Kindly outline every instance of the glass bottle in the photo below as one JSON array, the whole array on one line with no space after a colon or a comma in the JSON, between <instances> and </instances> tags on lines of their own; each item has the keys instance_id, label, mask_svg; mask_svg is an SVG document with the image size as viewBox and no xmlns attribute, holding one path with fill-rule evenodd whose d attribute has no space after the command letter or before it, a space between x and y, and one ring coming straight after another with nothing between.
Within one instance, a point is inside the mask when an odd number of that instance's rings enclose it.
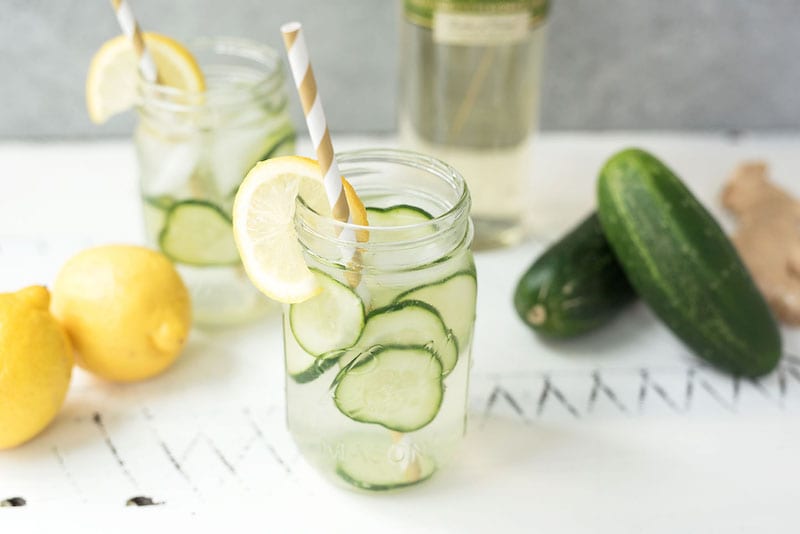
<instances>
[{"instance_id":1,"label":"glass bottle","mask_svg":"<svg viewBox=\"0 0 800 534\"><path fill-rule=\"evenodd\" d=\"M532 139L538 123L542 59L545 40L545 22L549 6L549 0L404 0L401 36L401 62L399 118L400 141L403 147L434 155L458 169L470 187L473 203L472 215L475 225L475 247L479 249L512 244L523 238L527 232L532 158Z\"/></svg>"}]
</instances>

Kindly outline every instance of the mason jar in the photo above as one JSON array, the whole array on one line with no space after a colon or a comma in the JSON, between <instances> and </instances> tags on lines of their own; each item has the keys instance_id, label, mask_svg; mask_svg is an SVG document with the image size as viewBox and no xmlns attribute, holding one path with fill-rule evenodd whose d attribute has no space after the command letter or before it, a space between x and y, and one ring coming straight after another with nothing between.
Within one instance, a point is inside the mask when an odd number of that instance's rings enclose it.
<instances>
[{"instance_id":1,"label":"mason jar","mask_svg":"<svg viewBox=\"0 0 800 534\"><path fill-rule=\"evenodd\" d=\"M516 243L525 237L531 225L532 140L538 123L542 60L545 41L545 23L550 0L403 0L399 118L400 141L403 147L431 154L448 162L463 174L472 193L476 248L491 248Z\"/></svg>"},{"instance_id":2,"label":"mason jar","mask_svg":"<svg viewBox=\"0 0 800 534\"><path fill-rule=\"evenodd\" d=\"M287 109L287 99L281 62L275 50L258 43L235 38L204 38L191 43L189 47L203 72L206 88L204 92L189 92L141 80L139 84L138 123L134 137L139 169L147 241L173 261L191 292L195 322L201 324L232 324L259 316L274 305L252 286L243 270L234 241L231 224L231 211L235 194L246 173L258 161L275 156L295 153L295 133Z\"/></svg>"},{"instance_id":3,"label":"mason jar","mask_svg":"<svg viewBox=\"0 0 800 534\"><path fill-rule=\"evenodd\" d=\"M476 301L476 272L470 248L473 232L470 217L470 194L458 171L437 159L412 152L389 150L366 150L340 154L337 159L341 173L346 176L365 205L369 227L343 223L316 213L299 199L293 221L308 265L316 274L322 292L306 302L285 306L283 320L288 427L303 456L325 477L346 487L378 491L402 488L428 479L452 459L465 432L468 382Z\"/></svg>"}]
</instances>

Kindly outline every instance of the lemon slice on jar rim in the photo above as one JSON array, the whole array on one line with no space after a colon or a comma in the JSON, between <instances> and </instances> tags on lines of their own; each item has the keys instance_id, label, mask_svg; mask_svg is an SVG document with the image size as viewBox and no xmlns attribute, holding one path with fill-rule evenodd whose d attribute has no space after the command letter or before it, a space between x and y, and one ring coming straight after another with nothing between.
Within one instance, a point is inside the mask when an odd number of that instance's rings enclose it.
<instances>
[{"instance_id":1,"label":"lemon slice on jar rim","mask_svg":"<svg viewBox=\"0 0 800 534\"><path fill-rule=\"evenodd\" d=\"M331 216L331 211L326 194L320 167L315 160L298 156L283 156L257 163L246 176L236 195L233 210L233 226L234 236L245 270L253 284L268 297L283 303L299 303L314 297L322 290L315 274L307 266L294 226L295 199L300 196L308 207L324 216ZM366 210L350 184L342 177L342 182L353 220L357 224L367 226Z\"/></svg>"},{"instance_id":2,"label":"lemon slice on jar rim","mask_svg":"<svg viewBox=\"0 0 800 534\"><path fill-rule=\"evenodd\" d=\"M137 85L139 81L138 58L130 39L123 34L105 42L92 58L86 81L86 102L90 119L97 124L103 123L116 114L126 111L135 105L137 96ZM145 43L152 56L157 68L160 84L185 91L200 92L205 91L205 82L203 74L196 60L184 45L173 39L157 33L145 32L143 35Z\"/></svg>"}]
</instances>

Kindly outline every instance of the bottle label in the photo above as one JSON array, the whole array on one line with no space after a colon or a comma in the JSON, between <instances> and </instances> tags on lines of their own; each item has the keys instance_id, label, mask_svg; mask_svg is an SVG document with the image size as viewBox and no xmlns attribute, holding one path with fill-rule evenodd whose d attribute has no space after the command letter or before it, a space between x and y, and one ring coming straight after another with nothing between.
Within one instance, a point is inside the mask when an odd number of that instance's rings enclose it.
<instances>
[{"instance_id":1,"label":"bottle label","mask_svg":"<svg viewBox=\"0 0 800 534\"><path fill-rule=\"evenodd\" d=\"M456 45L491 45L508 44L521 41L525 38L529 31L529 15L525 12L513 14L485 14L461 13L437 11L433 16L433 40L438 43Z\"/></svg>"},{"instance_id":2,"label":"bottle label","mask_svg":"<svg viewBox=\"0 0 800 534\"><path fill-rule=\"evenodd\" d=\"M404 0L404 12L406 19L417 25L432 29L434 42L446 44L473 45L487 45L513 43L524 39L530 30L545 21L549 8L549 0Z\"/></svg>"}]
</instances>

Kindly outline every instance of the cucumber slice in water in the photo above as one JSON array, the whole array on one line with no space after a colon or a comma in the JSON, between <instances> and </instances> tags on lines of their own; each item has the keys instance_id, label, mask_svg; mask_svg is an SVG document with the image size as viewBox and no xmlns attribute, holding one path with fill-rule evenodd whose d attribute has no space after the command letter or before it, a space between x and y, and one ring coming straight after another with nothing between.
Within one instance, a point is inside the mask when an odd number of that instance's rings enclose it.
<instances>
[{"instance_id":1,"label":"cucumber slice in water","mask_svg":"<svg viewBox=\"0 0 800 534\"><path fill-rule=\"evenodd\" d=\"M456 338L459 347L464 348L470 342L475 316L475 309L477 293L477 281L473 271L460 271L440 281L415 288L400 294L396 299L397 303L410 300L416 300L424 302L434 307L438 312L447 328L451 329Z\"/></svg>"},{"instance_id":2,"label":"cucumber slice in water","mask_svg":"<svg viewBox=\"0 0 800 534\"><path fill-rule=\"evenodd\" d=\"M308 383L323 375L325 372L336 364L337 358L318 358L301 351L288 351L286 359L287 374L298 383Z\"/></svg>"},{"instance_id":3,"label":"cucumber slice in water","mask_svg":"<svg viewBox=\"0 0 800 534\"><path fill-rule=\"evenodd\" d=\"M415 224L433 219L431 214L420 208L414 206L403 204L383 208L375 207L367 207L366 210L369 223L370 226L399 226Z\"/></svg>"},{"instance_id":4,"label":"cucumber slice in water","mask_svg":"<svg viewBox=\"0 0 800 534\"><path fill-rule=\"evenodd\" d=\"M346 446L341 448L342 453L336 467L337 474L348 483L358 488L373 491L386 491L410 486L426 480L432 476L436 469L436 465L430 457L417 453L412 445L406 445L402 442L394 443L388 435L375 436L357 435L350 439L358 446Z\"/></svg>"},{"instance_id":5,"label":"cucumber slice in water","mask_svg":"<svg viewBox=\"0 0 800 534\"><path fill-rule=\"evenodd\" d=\"M346 416L358 422L373 423L398 432L412 432L425 426L435 418L441 405L444 391L441 361L431 350L423 346L384 346L378 348L365 357L342 369L335 379L334 401L338 409Z\"/></svg>"},{"instance_id":6,"label":"cucumber slice in water","mask_svg":"<svg viewBox=\"0 0 800 534\"><path fill-rule=\"evenodd\" d=\"M364 326L365 318L364 304L357 294L349 287L316 269L311 269L317 274L317 278L322 290L320 294L304 302L291 305L289 311L290 328L298 344L309 354L316 357L323 356L349 348L358 340Z\"/></svg>"},{"instance_id":7,"label":"cucumber slice in water","mask_svg":"<svg viewBox=\"0 0 800 534\"><path fill-rule=\"evenodd\" d=\"M344 367L360 354L379 345L405 345L426 346L436 354L442 365L443 373L447 374L455 365L458 357L458 348L455 338L450 334L438 312L427 303L411 300L395 304L368 313L362 334L355 346L343 357L339 359L340 366Z\"/></svg>"},{"instance_id":8,"label":"cucumber slice in water","mask_svg":"<svg viewBox=\"0 0 800 534\"><path fill-rule=\"evenodd\" d=\"M373 227L394 227L414 225L426 222L433 218L431 214L420 208L405 204L400 204L383 208L379 207L367 207L366 209L369 225ZM401 290L396 287L386 287L367 280L366 284L368 289L370 306L373 310L393 303ZM390 236L375 230L370 235L370 242L385 242L389 239L396 240L409 240L429 235L436 230L429 226L392 231Z\"/></svg>"},{"instance_id":9,"label":"cucumber slice in water","mask_svg":"<svg viewBox=\"0 0 800 534\"><path fill-rule=\"evenodd\" d=\"M144 197L144 202L148 205L157 209L165 211L170 209L175 202L175 198L169 195L161 195L159 196L152 196Z\"/></svg>"},{"instance_id":10,"label":"cucumber slice in water","mask_svg":"<svg viewBox=\"0 0 800 534\"><path fill-rule=\"evenodd\" d=\"M384 208L370 207L365 209L370 226L379 227L403 227L408 226L408 228L391 232L387 235L379 231L370 233L370 242L398 241L411 240L432 234L436 229L428 225L418 227L413 226L429 221L433 218L426 210L408 205L402 204Z\"/></svg>"},{"instance_id":11,"label":"cucumber slice in water","mask_svg":"<svg viewBox=\"0 0 800 534\"><path fill-rule=\"evenodd\" d=\"M369 312L371 313L376 310L387 306L394 303L399 293L402 293L395 287L387 287L377 284L372 279L368 278L365 283L369 297L368 301L369 305Z\"/></svg>"},{"instance_id":12,"label":"cucumber slice in water","mask_svg":"<svg viewBox=\"0 0 800 534\"><path fill-rule=\"evenodd\" d=\"M231 218L220 207L206 201L193 199L177 202L168 210L164 227L159 237L159 246L164 253L175 262L198 266L219 266L234 265L239 262L239 255L233 238Z\"/></svg>"}]
</instances>

